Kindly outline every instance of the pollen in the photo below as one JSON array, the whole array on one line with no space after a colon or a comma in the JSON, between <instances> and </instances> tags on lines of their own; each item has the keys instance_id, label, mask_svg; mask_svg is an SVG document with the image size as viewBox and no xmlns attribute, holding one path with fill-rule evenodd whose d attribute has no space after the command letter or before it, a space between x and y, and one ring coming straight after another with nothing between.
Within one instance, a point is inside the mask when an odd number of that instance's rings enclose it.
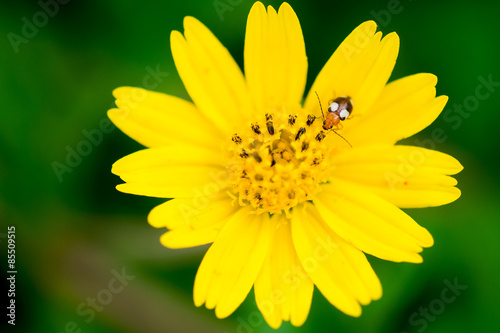
<instances>
[{"instance_id":1,"label":"pollen","mask_svg":"<svg viewBox=\"0 0 500 333\"><path fill-rule=\"evenodd\" d=\"M287 213L292 208L298 204L313 198L320 190L320 184L326 183L332 164L330 160L332 143L325 139L330 131L323 131L321 119L317 119L314 115L305 115L301 112L294 112L279 110L274 112L265 114L262 118L246 124L241 130L233 134L229 147L229 161L227 165L229 176L230 195L236 197L241 206L251 205L256 214L265 213L273 214L283 212Z\"/></svg>"}]
</instances>

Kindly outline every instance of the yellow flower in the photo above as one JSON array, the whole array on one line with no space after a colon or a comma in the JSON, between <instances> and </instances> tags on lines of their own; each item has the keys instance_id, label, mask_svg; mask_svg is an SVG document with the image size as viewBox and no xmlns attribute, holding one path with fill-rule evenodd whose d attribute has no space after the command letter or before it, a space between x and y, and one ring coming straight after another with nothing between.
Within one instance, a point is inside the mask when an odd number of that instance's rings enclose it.
<instances>
[{"instance_id":1,"label":"yellow flower","mask_svg":"<svg viewBox=\"0 0 500 333\"><path fill-rule=\"evenodd\" d=\"M373 21L364 22L349 35L331 57L317 77L303 104L302 100L306 79L307 61L301 28L295 13L286 2L277 12L257 1L248 16L244 54L245 77L228 52L203 24L191 16L184 19L184 35L177 31L171 33L171 47L176 67L193 103L172 96L136 88L122 87L114 91L118 108L109 111L109 117L122 131L148 148L125 157L114 163L112 171L126 182L116 188L125 193L172 199L153 209L148 218L150 225L170 229L161 238L161 243L168 248L183 248L212 243L199 267L194 286L195 306L204 304L220 318L227 317L242 303L253 286L258 307L271 327L278 328L284 319L296 326L302 325L309 313L314 285L338 309L351 316L360 316L361 306L381 297L382 287L364 253L390 261L420 263L422 248L433 246L433 236L399 208L437 206L452 202L461 195L452 176L462 170L460 163L447 154L411 146L395 145L397 141L419 132L437 118L447 101L447 96L435 96L436 77L431 74L415 74L387 84L398 54L399 38L395 32L383 37ZM316 92L325 108L326 117L334 117L329 111L348 118L330 130L325 125ZM352 114L346 114L350 100L353 105Z\"/></svg>"}]
</instances>

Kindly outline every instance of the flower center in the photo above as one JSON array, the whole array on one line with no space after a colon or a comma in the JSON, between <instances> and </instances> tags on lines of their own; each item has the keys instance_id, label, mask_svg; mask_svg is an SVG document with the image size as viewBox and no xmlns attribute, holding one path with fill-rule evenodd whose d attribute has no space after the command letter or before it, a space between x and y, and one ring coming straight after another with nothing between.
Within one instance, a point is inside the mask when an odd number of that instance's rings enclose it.
<instances>
[{"instance_id":1,"label":"flower center","mask_svg":"<svg viewBox=\"0 0 500 333\"><path fill-rule=\"evenodd\" d=\"M301 115L283 110L274 110L274 112L266 114L264 118L252 123L240 132L233 135L229 151L230 157L228 165L229 177L229 185L233 195L238 198L240 205L252 205L256 214L267 212L273 214L283 211L287 213L289 209L304 201L311 199L313 195L320 191L320 184L326 182L330 164L331 147L326 141L329 131L323 129L323 120L312 115Z\"/></svg>"}]
</instances>

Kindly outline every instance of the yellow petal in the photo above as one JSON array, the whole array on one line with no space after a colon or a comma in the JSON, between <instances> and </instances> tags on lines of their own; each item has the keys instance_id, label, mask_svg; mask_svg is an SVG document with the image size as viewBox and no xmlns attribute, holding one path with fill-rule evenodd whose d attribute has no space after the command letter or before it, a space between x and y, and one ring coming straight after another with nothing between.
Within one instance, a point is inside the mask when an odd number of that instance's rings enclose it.
<instances>
[{"instance_id":1,"label":"yellow petal","mask_svg":"<svg viewBox=\"0 0 500 333\"><path fill-rule=\"evenodd\" d=\"M359 26L347 37L333 54L319 74L312 86L305 103L305 108L311 113L320 114L319 106L315 92L317 92L326 111L328 101L339 96L351 96L354 105L353 115L362 116L372 105L378 97L389 78L395 64L399 49L399 37L394 33L389 34L381 40L381 32L376 33L376 22L368 21ZM344 122L345 127L350 122Z\"/></svg>"},{"instance_id":2,"label":"yellow petal","mask_svg":"<svg viewBox=\"0 0 500 333\"><path fill-rule=\"evenodd\" d=\"M360 303L365 305L381 297L382 291L381 284L363 253L349 243L345 241L329 228L318 214L313 205L307 203L293 211L292 226L292 237L299 258L304 269L321 292L330 303L346 314L357 317L361 315L361 308Z\"/></svg>"},{"instance_id":3,"label":"yellow petal","mask_svg":"<svg viewBox=\"0 0 500 333\"><path fill-rule=\"evenodd\" d=\"M231 205L232 199L224 192L213 192L214 188L211 191L199 192L197 196L190 198L177 198L166 202L153 208L148 216L148 221L150 225L156 228L166 227L170 230L184 228L196 229L203 228L228 217L235 213L240 207Z\"/></svg>"},{"instance_id":4,"label":"yellow petal","mask_svg":"<svg viewBox=\"0 0 500 333\"><path fill-rule=\"evenodd\" d=\"M139 88L121 87L113 91L118 108L109 110L108 115L112 122L126 134L138 142L148 147L153 147L180 144L191 144L204 147L219 148L223 134L214 128L209 120L202 115L193 104L176 97Z\"/></svg>"},{"instance_id":5,"label":"yellow petal","mask_svg":"<svg viewBox=\"0 0 500 333\"><path fill-rule=\"evenodd\" d=\"M256 302L259 309L268 323L272 328L277 329L281 325L282 321L290 321L295 326L301 326L305 321L308 315L312 299L313 289L313 284L301 265L293 244L290 227L290 223L280 223L273 240L271 248L257 279L254 286Z\"/></svg>"},{"instance_id":6,"label":"yellow petal","mask_svg":"<svg viewBox=\"0 0 500 333\"><path fill-rule=\"evenodd\" d=\"M166 227L172 230L161 236L161 243L168 248L182 248L196 246L210 243L214 241L225 224L240 207L231 205L232 200L225 192L211 193L207 192L205 193L200 192L199 195L191 198L179 198L171 200L154 208L150 213L148 217L148 222L155 227Z\"/></svg>"},{"instance_id":7,"label":"yellow petal","mask_svg":"<svg viewBox=\"0 0 500 333\"><path fill-rule=\"evenodd\" d=\"M342 133L354 147L364 144L383 143L393 144L418 132L430 125L440 114L448 100L447 96L435 97L437 78L431 74L422 73L406 77L395 81L387 85L369 111L361 117L354 117L345 128Z\"/></svg>"},{"instance_id":8,"label":"yellow petal","mask_svg":"<svg viewBox=\"0 0 500 333\"><path fill-rule=\"evenodd\" d=\"M277 14L273 7L269 6L267 12L262 2L256 2L249 13L246 30L244 55L245 65L245 72L247 83L258 110L280 106L293 106L300 103L304 90L307 72L307 60L302 32L297 16L289 4L283 2Z\"/></svg>"},{"instance_id":9,"label":"yellow petal","mask_svg":"<svg viewBox=\"0 0 500 333\"><path fill-rule=\"evenodd\" d=\"M460 190L454 186L458 183L455 179L448 176L460 172L464 167L454 158L446 154L422 148L409 146L372 145L357 147L345 150L336 155L334 160L335 166L333 173L334 177L352 182L362 186L399 207L406 208L411 208L443 205L455 201L460 195Z\"/></svg>"},{"instance_id":10,"label":"yellow petal","mask_svg":"<svg viewBox=\"0 0 500 333\"><path fill-rule=\"evenodd\" d=\"M127 183L118 185L117 189L126 193L166 198L181 197L195 197L207 191L214 193L226 187L227 176L219 155L210 150L192 146L169 146L146 149L129 155L119 160L113 165L112 172L122 178Z\"/></svg>"},{"instance_id":11,"label":"yellow petal","mask_svg":"<svg viewBox=\"0 0 500 333\"><path fill-rule=\"evenodd\" d=\"M398 262L412 262L417 263L423 261L418 253L422 251L422 247L428 247L433 245L433 238L427 230L419 225L410 217L394 205L365 190L361 187L346 183L338 179L332 179L330 184L325 184L321 193L314 199L314 203L322 217L334 232L363 251L382 259Z\"/></svg>"},{"instance_id":12,"label":"yellow petal","mask_svg":"<svg viewBox=\"0 0 500 333\"><path fill-rule=\"evenodd\" d=\"M194 301L196 306L200 306L205 302L207 308L214 308L217 318L224 318L230 315L245 299L257 277L268 252L274 231L274 226L269 221L268 215L264 214L258 215L249 215L249 209L241 209L230 219L204 257L199 267L194 286Z\"/></svg>"},{"instance_id":13,"label":"yellow petal","mask_svg":"<svg viewBox=\"0 0 500 333\"><path fill-rule=\"evenodd\" d=\"M182 228L173 230L166 233L161 236L160 239L161 244L167 248L176 249L193 247L208 244L214 242L217 237L224 226L228 219L224 219L216 222L209 226L203 228L197 229Z\"/></svg>"},{"instance_id":14,"label":"yellow petal","mask_svg":"<svg viewBox=\"0 0 500 333\"><path fill-rule=\"evenodd\" d=\"M189 94L199 110L219 128L223 133L232 134L234 126L252 114L252 107L242 72L228 51L204 25L193 17L184 18L185 39L179 31L171 32L171 47L175 64L181 78Z\"/></svg>"}]
</instances>

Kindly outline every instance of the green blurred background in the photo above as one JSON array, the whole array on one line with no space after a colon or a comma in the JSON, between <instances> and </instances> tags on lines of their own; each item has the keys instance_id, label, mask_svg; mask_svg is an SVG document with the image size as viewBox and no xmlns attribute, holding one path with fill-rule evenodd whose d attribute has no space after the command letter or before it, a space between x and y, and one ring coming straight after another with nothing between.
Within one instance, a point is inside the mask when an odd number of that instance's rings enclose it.
<instances>
[{"instance_id":1,"label":"green blurred background","mask_svg":"<svg viewBox=\"0 0 500 333\"><path fill-rule=\"evenodd\" d=\"M56 14L44 21L40 4L34 1L3 2L0 6L0 108L0 222L2 294L6 295L6 235L8 226L16 226L17 261L16 302L17 306L16 329L20 332L235 332L272 332L257 311L252 293L241 307L228 319L216 320L214 312L192 305L192 286L197 268L207 247L172 251L161 246L158 239L163 232L147 225L146 215L161 200L123 194L113 188L120 180L110 173L111 163L142 147L116 129L99 130L108 109L113 106L112 89L123 85L142 86L149 67L170 73L161 79L156 90L189 99L175 69L170 52L169 35L171 30L182 30L183 16L192 15L204 22L230 51L241 66L246 18L253 1L242 0L200 1L72 1L60 5ZM334 309L316 289L308 321L299 329L285 323L278 332L449 332L494 331L500 328L498 317L500 292L498 287L500 243L498 172L499 155L500 45L500 3L491 1L290 1L301 22L309 60L308 88L323 65L337 46L352 29L365 20L375 19L384 33L396 31L401 38L400 55L391 80L419 72L430 72L439 76L438 93L448 95L450 100L443 114L432 126L406 142L433 142L435 148L457 157L466 169L457 177L463 194L457 202L443 207L407 211L434 235L435 245L423 252L424 264L400 264L369 258L384 287L384 297L365 308L361 318L351 318ZM89 152L58 177L54 171L54 161L65 165L68 152L79 147ZM129 276L120 292L110 293L110 282L123 268ZM23 38L23 17L40 25L37 31L27 31L29 38L11 43L13 33ZM450 282L465 286L452 301L448 301L451 294L442 294ZM86 302L95 296L106 302L98 311L91 311ZM435 129L445 132L446 140L431 141ZM2 308L1 331L12 331ZM102 139L89 141L84 133L102 133ZM277 9L281 1L265 1Z\"/></svg>"}]
</instances>

